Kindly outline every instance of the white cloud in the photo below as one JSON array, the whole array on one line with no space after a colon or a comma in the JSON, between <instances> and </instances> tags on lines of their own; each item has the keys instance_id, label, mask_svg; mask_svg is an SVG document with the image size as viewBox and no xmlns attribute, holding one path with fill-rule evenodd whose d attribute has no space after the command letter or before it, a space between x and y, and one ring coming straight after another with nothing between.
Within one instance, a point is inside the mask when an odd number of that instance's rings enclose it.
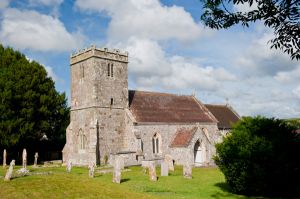
<instances>
[{"instance_id":1,"label":"white cloud","mask_svg":"<svg viewBox=\"0 0 300 199\"><path fill-rule=\"evenodd\" d=\"M254 40L249 48L244 51L241 56L236 59L236 64L238 68L242 70L249 76L256 75L263 76L267 75L272 76L276 75L278 72L283 71L293 70L297 65L297 61L292 61L288 55L283 53L279 50L274 49L270 49L270 44L267 43L273 37L273 33L267 32L261 36Z\"/></svg>"},{"instance_id":2,"label":"white cloud","mask_svg":"<svg viewBox=\"0 0 300 199\"><path fill-rule=\"evenodd\" d=\"M186 42L187 41L192 41L208 33L201 28L201 26L194 21L190 14L181 7L175 6L168 7L163 5L157 0L113 0L115 1L107 0L76 0L76 6L82 10L96 11L105 13L111 17L111 19L108 31L108 35L111 40L118 40L116 41L125 40L132 36L147 39L161 40L174 39Z\"/></svg>"},{"instance_id":3,"label":"white cloud","mask_svg":"<svg viewBox=\"0 0 300 199\"><path fill-rule=\"evenodd\" d=\"M298 67L293 70L289 71L282 71L277 73L274 78L278 81L282 83L294 83L300 80L300 65L298 65Z\"/></svg>"},{"instance_id":4,"label":"white cloud","mask_svg":"<svg viewBox=\"0 0 300 199\"><path fill-rule=\"evenodd\" d=\"M292 90L294 91L292 91L294 95L296 95L299 99L300 101L300 86L299 86L294 89Z\"/></svg>"},{"instance_id":5,"label":"white cloud","mask_svg":"<svg viewBox=\"0 0 300 199\"><path fill-rule=\"evenodd\" d=\"M0 9L4 9L4 8L8 7L8 6L10 2L10 0L1 0L0 3Z\"/></svg>"},{"instance_id":6,"label":"white cloud","mask_svg":"<svg viewBox=\"0 0 300 199\"><path fill-rule=\"evenodd\" d=\"M119 43L116 47L126 49L129 53L129 76L134 83L140 88L151 90L155 90L155 88L165 90L186 90L184 89L193 90L197 89L206 90L215 90L221 87L222 83L228 81L235 81L235 76L223 68L215 68L211 66L203 66L195 60L190 60L181 56L174 55L172 56L167 56L161 46L155 41L143 39L132 38L126 43Z\"/></svg>"},{"instance_id":7,"label":"white cloud","mask_svg":"<svg viewBox=\"0 0 300 199\"><path fill-rule=\"evenodd\" d=\"M27 10L21 11L17 9L6 9L3 15L3 19L1 24L0 39L4 44L13 46L13 47L21 49L30 49L38 51L69 51L78 47L82 46L84 38L81 34L77 33L69 33L64 26L64 24L56 18L51 16L41 14L35 11L29 11Z\"/></svg>"},{"instance_id":8,"label":"white cloud","mask_svg":"<svg viewBox=\"0 0 300 199\"><path fill-rule=\"evenodd\" d=\"M59 5L64 1L62 0L29 0L29 4L35 6L41 5L48 6L55 6Z\"/></svg>"}]
</instances>

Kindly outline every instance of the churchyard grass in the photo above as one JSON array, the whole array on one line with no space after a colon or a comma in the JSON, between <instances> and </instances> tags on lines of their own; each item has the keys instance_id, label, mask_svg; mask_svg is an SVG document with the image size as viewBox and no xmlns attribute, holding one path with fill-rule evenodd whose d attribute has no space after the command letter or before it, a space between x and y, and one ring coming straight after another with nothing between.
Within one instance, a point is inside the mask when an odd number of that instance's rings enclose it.
<instances>
[{"instance_id":1,"label":"churchyard grass","mask_svg":"<svg viewBox=\"0 0 300 199\"><path fill-rule=\"evenodd\" d=\"M23 198L21 199L31 198L128 198L132 199L153 198L165 198L178 199L193 198L202 199L216 198L220 199L231 198L236 199L240 198L245 199L249 197L231 194L227 190L223 174L216 168L193 168L193 179L185 179L182 175L182 167L176 167L174 172L170 172L170 176L160 177L160 169L157 167L157 174L159 178L157 182L151 182L148 175L143 173L141 167L130 167L128 171L122 172L122 179L121 184L116 184L112 183L112 173L102 174L97 173L99 168L96 169L95 178L89 178L87 168L83 168L73 167L71 173L67 173L65 167L54 167L42 168L44 167L34 168L30 166L27 168L32 172L53 172L49 175L37 175L13 178L10 182L4 182L3 177L5 173L4 169L0 168L0 198L4 199ZM14 172L19 168L21 167L15 167Z\"/></svg>"}]
</instances>

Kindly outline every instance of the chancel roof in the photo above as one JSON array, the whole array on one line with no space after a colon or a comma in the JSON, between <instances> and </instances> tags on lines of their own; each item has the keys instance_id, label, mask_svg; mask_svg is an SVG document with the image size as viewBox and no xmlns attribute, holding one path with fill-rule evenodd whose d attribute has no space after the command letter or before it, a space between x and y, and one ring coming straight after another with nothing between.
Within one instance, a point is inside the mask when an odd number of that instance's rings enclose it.
<instances>
[{"instance_id":1,"label":"chancel roof","mask_svg":"<svg viewBox=\"0 0 300 199\"><path fill-rule=\"evenodd\" d=\"M152 92L138 91L131 90L129 93L129 108L135 119L137 123L212 123L216 123L217 121L213 115L208 111L206 107L193 96L179 95L163 93Z\"/></svg>"},{"instance_id":2,"label":"chancel roof","mask_svg":"<svg viewBox=\"0 0 300 199\"><path fill-rule=\"evenodd\" d=\"M221 129L230 129L232 126L232 124L236 123L240 118L234 110L228 105L215 105L205 104L205 105L208 109L215 117L219 122L218 123L218 128Z\"/></svg>"}]
</instances>

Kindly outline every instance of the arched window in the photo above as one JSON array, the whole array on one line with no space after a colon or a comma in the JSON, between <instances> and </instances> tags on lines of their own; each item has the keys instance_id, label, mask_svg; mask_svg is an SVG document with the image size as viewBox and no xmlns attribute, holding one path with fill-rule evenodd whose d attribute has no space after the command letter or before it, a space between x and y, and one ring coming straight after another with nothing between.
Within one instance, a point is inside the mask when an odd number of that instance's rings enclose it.
<instances>
[{"instance_id":1,"label":"arched window","mask_svg":"<svg viewBox=\"0 0 300 199\"><path fill-rule=\"evenodd\" d=\"M157 133L153 136L152 140L153 152L154 154L158 154L161 153L161 136Z\"/></svg>"},{"instance_id":2,"label":"arched window","mask_svg":"<svg viewBox=\"0 0 300 199\"><path fill-rule=\"evenodd\" d=\"M107 68L107 76L109 77L113 77L114 76L113 63L108 63Z\"/></svg>"},{"instance_id":3,"label":"arched window","mask_svg":"<svg viewBox=\"0 0 300 199\"><path fill-rule=\"evenodd\" d=\"M82 150L86 149L86 137L83 133L82 129L80 129L78 135L78 139L79 137L78 142L79 140L78 145L79 149Z\"/></svg>"}]
</instances>

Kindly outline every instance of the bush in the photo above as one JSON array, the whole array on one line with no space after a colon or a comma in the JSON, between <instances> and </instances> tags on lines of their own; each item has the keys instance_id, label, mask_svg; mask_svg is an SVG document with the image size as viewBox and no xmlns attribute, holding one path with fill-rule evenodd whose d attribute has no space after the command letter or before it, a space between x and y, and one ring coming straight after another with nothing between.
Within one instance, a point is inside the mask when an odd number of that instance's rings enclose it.
<instances>
[{"instance_id":1,"label":"bush","mask_svg":"<svg viewBox=\"0 0 300 199\"><path fill-rule=\"evenodd\" d=\"M252 195L276 196L291 195L295 195L299 189L300 170L299 167L299 151L300 153L299 137L296 133L294 127L281 120L258 117L253 118L247 117L242 120L234 126L229 136L225 138L223 142L216 145L217 155L214 160L225 176L226 181L233 192L241 194Z\"/></svg>"}]
</instances>

